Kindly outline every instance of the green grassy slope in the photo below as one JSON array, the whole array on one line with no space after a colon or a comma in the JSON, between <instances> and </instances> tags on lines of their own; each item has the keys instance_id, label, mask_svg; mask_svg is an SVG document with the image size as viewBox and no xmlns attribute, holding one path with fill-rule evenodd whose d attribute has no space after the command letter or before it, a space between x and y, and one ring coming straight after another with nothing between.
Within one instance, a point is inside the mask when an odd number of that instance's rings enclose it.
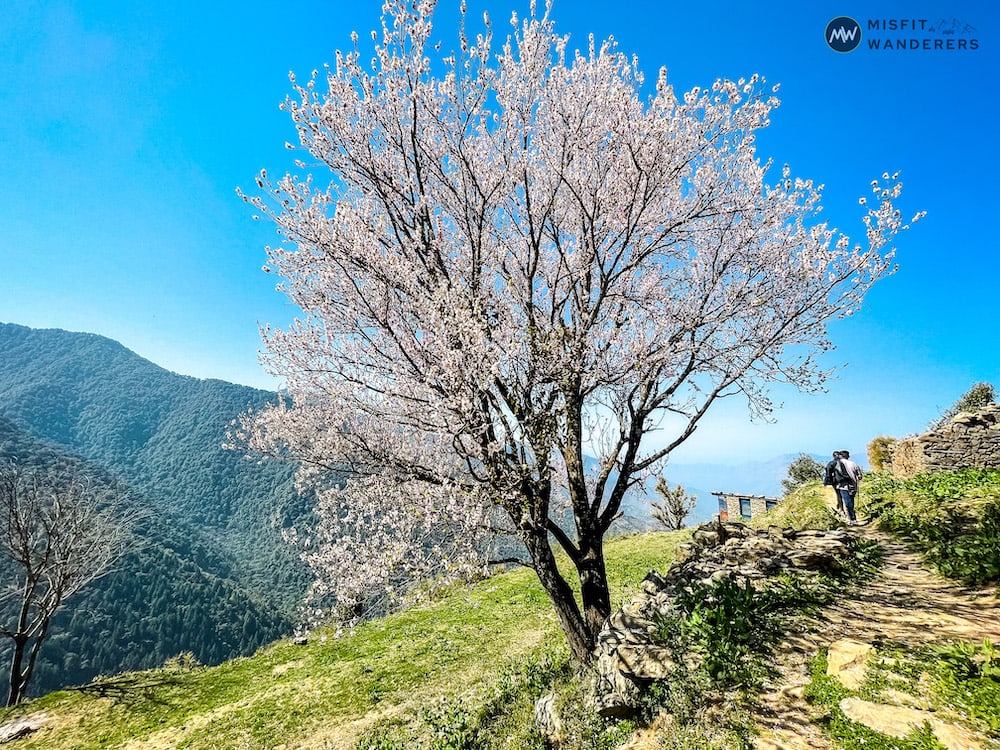
<instances>
[{"instance_id":1,"label":"green grassy slope","mask_svg":"<svg viewBox=\"0 0 1000 750\"><path fill-rule=\"evenodd\" d=\"M9 747L54 750L113 748L134 750L158 748L337 748L367 750L429 749L542 750L545 746L531 728L534 700L556 686L564 706L580 699L580 682L574 681L565 642L549 603L529 570L517 570L465 587L457 587L434 601L364 625L346 634L317 630L303 647L286 640L213 668L179 661L160 669L101 680L82 688L58 692L0 713L0 724L20 716L44 716L44 728ZM630 598L649 569L666 570L688 532L634 535L609 542L607 553L615 606ZM891 496L894 513L909 507L914 498L959 494L979 509L992 503L999 474L990 472L899 483L870 480L870 493L860 505L870 511ZM830 527L838 524L824 504L823 487L804 486L759 524ZM600 740L563 726L576 737L566 747L609 750L625 737L606 733ZM748 740L730 736L719 747L739 747ZM696 727L701 743L715 726ZM682 738L670 747L696 747Z\"/></svg>"},{"instance_id":2,"label":"green grassy slope","mask_svg":"<svg viewBox=\"0 0 1000 750\"><path fill-rule=\"evenodd\" d=\"M568 662L568 653L552 609L530 570L517 570L453 591L436 601L361 626L347 634L317 630L303 647L284 640L247 658L236 659L213 668L174 663L161 669L103 680L82 689L57 692L0 714L0 723L17 716L46 714L46 727L10 747L51 750L101 748L349 748L378 725L393 727L459 720L491 710L511 718L522 712L520 725L530 725L530 706L542 687L531 676L541 662L551 674ZM634 594L648 569L667 569L677 546L688 538L687 532L636 535L609 542L608 557L616 606Z\"/></svg>"}]
</instances>

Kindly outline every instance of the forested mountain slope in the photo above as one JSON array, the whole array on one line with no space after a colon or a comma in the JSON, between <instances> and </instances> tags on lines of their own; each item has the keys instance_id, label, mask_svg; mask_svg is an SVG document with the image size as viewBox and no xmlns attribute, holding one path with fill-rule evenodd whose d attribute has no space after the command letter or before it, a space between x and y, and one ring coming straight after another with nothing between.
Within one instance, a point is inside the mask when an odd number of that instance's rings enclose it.
<instances>
[{"instance_id":1,"label":"forested mountain slope","mask_svg":"<svg viewBox=\"0 0 1000 750\"><path fill-rule=\"evenodd\" d=\"M60 445L115 472L144 493L164 516L191 523L212 536L220 554L232 561L231 574L282 609L291 608L304 587L305 571L281 538L280 527L306 512L306 503L295 494L291 466L273 462L258 464L222 447L231 422L241 411L262 406L275 394L217 380L201 380L168 372L106 337L56 330L38 330L11 324L0 324L0 414L35 436Z\"/></svg>"},{"instance_id":2,"label":"forested mountain slope","mask_svg":"<svg viewBox=\"0 0 1000 750\"><path fill-rule=\"evenodd\" d=\"M68 600L54 618L50 636L42 650L30 693L36 695L62 686L83 683L98 675L155 666L180 653L191 652L201 663L216 663L238 654L249 654L288 631L289 619L235 583L231 575L232 563L220 554L215 543L193 525L161 515L143 493L117 481L109 472L52 444L42 443L0 416L0 461L15 460L27 469L59 469L85 476L98 485L116 485L129 508L140 510L134 548L116 564L110 573ZM6 666L7 643L0 643L0 667ZM2 618L12 613L0 612Z\"/></svg>"},{"instance_id":3,"label":"forested mountain slope","mask_svg":"<svg viewBox=\"0 0 1000 750\"><path fill-rule=\"evenodd\" d=\"M69 605L78 611L70 633L45 648L56 662L65 651L63 685L103 672L154 664L181 651L192 650L200 661L211 662L247 652L287 631L308 577L304 566L281 538L281 530L308 513L308 502L294 492L292 467L275 462L259 464L222 447L231 422L240 412L261 406L275 394L220 381L191 378L166 371L111 340L95 335L0 324L0 412L3 453L23 461L37 453L53 460L85 460L90 471L122 478L150 510L142 532L148 543L121 565L121 570ZM88 599L84 607L83 596L102 599L101 609ZM78 455L79 459L65 458L64 451ZM46 675L44 685L54 687Z\"/></svg>"}]
</instances>

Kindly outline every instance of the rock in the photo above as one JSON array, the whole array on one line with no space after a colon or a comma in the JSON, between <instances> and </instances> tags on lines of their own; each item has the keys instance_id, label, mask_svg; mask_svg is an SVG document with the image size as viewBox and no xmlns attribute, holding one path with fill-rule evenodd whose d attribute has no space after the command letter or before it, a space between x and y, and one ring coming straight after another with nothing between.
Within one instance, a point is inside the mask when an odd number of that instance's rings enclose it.
<instances>
[{"instance_id":1,"label":"rock","mask_svg":"<svg viewBox=\"0 0 1000 750\"><path fill-rule=\"evenodd\" d=\"M880 691L881 697L886 700L895 705L921 709L928 709L929 707L927 700L896 689L887 688Z\"/></svg>"},{"instance_id":2,"label":"rock","mask_svg":"<svg viewBox=\"0 0 1000 750\"><path fill-rule=\"evenodd\" d=\"M836 678L845 687L852 690L857 690L863 681L869 658L872 652L872 645L851 639L842 639L829 645L827 675Z\"/></svg>"},{"instance_id":3,"label":"rock","mask_svg":"<svg viewBox=\"0 0 1000 750\"><path fill-rule=\"evenodd\" d=\"M767 528L766 532L769 537L776 540L794 539L795 532L791 529L787 529L774 525L772 525Z\"/></svg>"},{"instance_id":4,"label":"rock","mask_svg":"<svg viewBox=\"0 0 1000 750\"><path fill-rule=\"evenodd\" d=\"M649 571L643 580L641 586L643 591L653 597L660 592L666 587L668 583L666 579L656 571ZM675 562L678 560L675 556ZM680 545L683 547L688 545Z\"/></svg>"},{"instance_id":5,"label":"rock","mask_svg":"<svg viewBox=\"0 0 1000 750\"><path fill-rule=\"evenodd\" d=\"M692 535L692 539L695 543L707 546L718 544L721 538L719 531L704 526L696 528Z\"/></svg>"},{"instance_id":6,"label":"rock","mask_svg":"<svg viewBox=\"0 0 1000 750\"><path fill-rule=\"evenodd\" d=\"M789 553L788 558L790 562L794 567L802 569L821 571L826 570L838 570L842 568L842 565L833 554L815 548L802 550Z\"/></svg>"},{"instance_id":7,"label":"rock","mask_svg":"<svg viewBox=\"0 0 1000 750\"><path fill-rule=\"evenodd\" d=\"M969 467L995 467L1000 465L1000 431L998 423L1000 416L1000 404L990 403L974 412L965 412L957 414L946 424L921 435L902 439L893 444L891 451L890 468L893 475L905 477L932 470L946 470Z\"/></svg>"},{"instance_id":8,"label":"rock","mask_svg":"<svg viewBox=\"0 0 1000 750\"><path fill-rule=\"evenodd\" d=\"M686 543L679 545L675 553L674 560L674 564L679 564L691 558L696 548L696 545L692 543Z\"/></svg>"},{"instance_id":9,"label":"rock","mask_svg":"<svg viewBox=\"0 0 1000 750\"><path fill-rule=\"evenodd\" d=\"M555 703L555 693L549 693L538 700L534 707L534 723L540 734L547 740L548 746L558 750L561 744L561 721Z\"/></svg>"},{"instance_id":10,"label":"rock","mask_svg":"<svg viewBox=\"0 0 1000 750\"><path fill-rule=\"evenodd\" d=\"M801 737L797 732L789 730L779 730L774 732L771 737L757 737L754 741L754 750L812 750L815 746L810 743L809 739Z\"/></svg>"},{"instance_id":11,"label":"rock","mask_svg":"<svg viewBox=\"0 0 1000 750\"><path fill-rule=\"evenodd\" d=\"M43 713L39 713L24 717L19 717L7 723L0 726L0 744L4 744L22 738L39 730L48 722L49 718L47 714Z\"/></svg>"},{"instance_id":12,"label":"rock","mask_svg":"<svg viewBox=\"0 0 1000 750\"><path fill-rule=\"evenodd\" d=\"M656 627L654 622L635 613L626 612L624 608L613 615L605 626L609 629L627 635L623 640L631 640L627 636L631 634L640 640L649 641L649 635Z\"/></svg>"},{"instance_id":13,"label":"rock","mask_svg":"<svg viewBox=\"0 0 1000 750\"><path fill-rule=\"evenodd\" d=\"M971 732L939 719L931 712L913 708L873 703L856 698L845 698L840 703L840 708L848 718L864 725L876 731L902 739L914 730L928 723L939 741L949 750L983 750L983 745Z\"/></svg>"},{"instance_id":14,"label":"rock","mask_svg":"<svg viewBox=\"0 0 1000 750\"><path fill-rule=\"evenodd\" d=\"M617 653L619 664L618 668L627 675L644 680L664 679L670 676L677 667L670 649L662 647L648 645L644 647L626 646L618 648Z\"/></svg>"}]
</instances>

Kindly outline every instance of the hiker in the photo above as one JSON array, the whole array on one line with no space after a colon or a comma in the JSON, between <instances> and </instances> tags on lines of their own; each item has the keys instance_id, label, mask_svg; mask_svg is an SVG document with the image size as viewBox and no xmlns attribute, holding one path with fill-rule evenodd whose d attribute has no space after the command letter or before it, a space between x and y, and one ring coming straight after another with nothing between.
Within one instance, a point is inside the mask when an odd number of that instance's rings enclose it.
<instances>
[{"instance_id":1,"label":"hiker","mask_svg":"<svg viewBox=\"0 0 1000 750\"><path fill-rule=\"evenodd\" d=\"M849 519L849 523L853 525L857 523L854 502L858 489L858 484L863 474L860 466L851 460L849 451L842 450L833 452L834 459L828 464L824 483L833 485L838 497L838 511L842 505Z\"/></svg>"}]
</instances>

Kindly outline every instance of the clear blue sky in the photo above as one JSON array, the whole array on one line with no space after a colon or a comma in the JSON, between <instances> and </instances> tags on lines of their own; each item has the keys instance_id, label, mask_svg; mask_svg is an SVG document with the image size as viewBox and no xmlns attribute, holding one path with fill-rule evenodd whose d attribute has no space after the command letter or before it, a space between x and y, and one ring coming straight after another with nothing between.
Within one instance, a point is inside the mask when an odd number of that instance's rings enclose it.
<instances>
[{"instance_id":1,"label":"clear blue sky","mask_svg":"<svg viewBox=\"0 0 1000 750\"><path fill-rule=\"evenodd\" d=\"M250 188L260 167L275 175L292 166L282 144L296 133L278 106L288 92L288 70L304 75L333 58L333 51L378 25L381 0L275 2L15 1L5 3L0 28L0 255L0 321L98 333L118 340L146 358L179 373L274 388L257 363L258 322L286 323L294 314L261 270L264 244L278 241L271 226L254 222L234 188ZM861 314L835 325L829 367L843 366L824 395L806 397L778 389L777 424L752 426L737 401L722 406L677 455L678 461L717 458L730 462L846 447L862 455L871 436L915 433L978 380L1000 385L997 276L998 162L1000 12L995 4L964 0L894 3L707 2L554 0L556 27L584 47L587 34L614 35L623 51L636 54L651 81L662 65L678 89L758 72L781 85L782 105L759 140L760 153L826 185L826 214L832 223L858 237L863 233L857 199L877 175L900 170L907 214L923 208L929 216L899 241L899 272L875 289ZM872 39L948 39L937 31L873 31L868 21L901 19L958 22L979 49L870 50ZM824 41L827 22L846 14L862 24L862 46L850 53L835 53ZM468 0L473 20L487 8L504 34L512 8L524 15L527 0ZM459 0L440 0L437 26L453 29Z\"/></svg>"}]
</instances>

